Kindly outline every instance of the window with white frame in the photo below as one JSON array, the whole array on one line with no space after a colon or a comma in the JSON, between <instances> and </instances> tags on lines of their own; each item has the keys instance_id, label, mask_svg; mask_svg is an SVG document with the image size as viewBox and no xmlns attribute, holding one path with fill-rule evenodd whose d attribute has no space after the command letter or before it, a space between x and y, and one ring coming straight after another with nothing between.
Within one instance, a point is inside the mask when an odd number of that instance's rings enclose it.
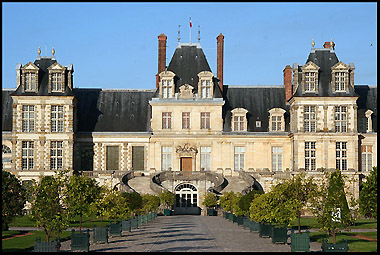
<instances>
[{"instance_id":1,"label":"window with white frame","mask_svg":"<svg viewBox=\"0 0 380 255\"><path fill-rule=\"evenodd\" d=\"M190 129L190 112L182 112L182 129Z\"/></svg>"},{"instance_id":2,"label":"window with white frame","mask_svg":"<svg viewBox=\"0 0 380 255\"><path fill-rule=\"evenodd\" d=\"M34 142L32 141L22 141L22 170L29 170L34 169Z\"/></svg>"},{"instance_id":3,"label":"window with white frame","mask_svg":"<svg viewBox=\"0 0 380 255\"><path fill-rule=\"evenodd\" d=\"M246 117L248 110L247 110L243 108L236 108L231 111L232 115L231 122L231 124L232 131L237 131L235 132L243 131L247 131L247 119Z\"/></svg>"},{"instance_id":4,"label":"window with white frame","mask_svg":"<svg viewBox=\"0 0 380 255\"><path fill-rule=\"evenodd\" d=\"M244 128L245 120L245 116L233 116L233 121L234 123L233 127L234 125L233 131L245 131L245 126Z\"/></svg>"},{"instance_id":5,"label":"window with white frame","mask_svg":"<svg viewBox=\"0 0 380 255\"><path fill-rule=\"evenodd\" d=\"M25 132L34 132L35 115L34 110L35 110L35 106L33 105L23 105L22 108L22 131Z\"/></svg>"},{"instance_id":6,"label":"window with white frame","mask_svg":"<svg viewBox=\"0 0 380 255\"><path fill-rule=\"evenodd\" d=\"M314 142L305 142L305 170L308 171L315 171L316 169L316 142L312 141Z\"/></svg>"},{"instance_id":7,"label":"window with white frame","mask_svg":"<svg viewBox=\"0 0 380 255\"><path fill-rule=\"evenodd\" d=\"M316 77L316 72L306 72L305 75L305 92L315 92L316 90L316 80L315 75Z\"/></svg>"},{"instance_id":8,"label":"window with white frame","mask_svg":"<svg viewBox=\"0 0 380 255\"><path fill-rule=\"evenodd\" d=\"M285 129L285 124L284 115L286 111L284 109L280 108L273 108L269 110L269 131L284 131Z\"/></svg>"},{"instance_id":9,"label":"window with white frame","mask_svg":"<svg viewBox=\"0 0 380 255\"><path fill-rule=\"evenodd\" d=\"M212 90L213 84L212 79L214 75L213 74L212 72L207 71L203 71L199 73L198 74L198 93L200 98L212 98L213 96L213 88Z\"/></svg>"},{"instance_id":10,"label":"window with white frame","mask_svg":"<svg viewBox=\"0 0 380 255\"><path fill-rule=\"evenodd\" d=\"M172 120L171 116L172 118L172 113L170 112L162 112L162 129L171 129L172 127L171 122Z\"/></svg>"},{"instance_id":11,"label":"window with white frame","mask_svg":"<svg viewBox=\"0 0 380 255\"><path fill-rule=\"evenodd\" d=\"M280 116L271 116L272 131L281 131L282 127L281 129L282 123L282 117Z\"/></svg>"},{"instance_id":12,"label":"window with white frame","mask_svg":"<svg viewBox=\"0 0 380 255\"><path fill-rule=\"evenodd\" d=\"M361 155L362 165L362 171L371 171L372 169L372 146L368 145L362 145L362 151Z\"/></svg>"},{"instance_id":13,"label":"window with white frame","mask_svg":"<svg viewBox=\"0 0 380 255\"><path fill-rule=\"evenodd\" d=\"M304 106L304 132L316 132L316 111L315 106Z\"/></svg>"},{"instance_id":14,"label":"window with white frame","mask_svg":"<svg viewBox=\"0 0 380 255\"><path fill-rule=\"evenodd\" d=\"M55 72L51 73L51 91L54 92L61 92L63 89L63 74L61 73L60 73Z\"/></svg>"},{"instance_id":15,"label":"window with white frame","mask_svg":"<svg viewBox=\"0 0 380 255\"><path fill-rule=\"evenodd\" d=\"M50 148L50 169L53 170L61 170L63 167L63 142L61 141L51 141Z\"/></svg>"},{"instance_id":16,"label":"window with white frame","mask_svg":"<svg viewBox=\"0 0 380 255\"><path fill-rule=\"evenodd\" d=\"M347 170L347 142L336 142L336 168L342 170Z\"/></svg>"},{"instance_id":17,"label":"window with white frame","mask_svg":"<svg viewBox=\"0 0 380 255\"><path fill-rule=\"evenodd\" d=\"M279 147L275 146L277 147L272 147L272 171L282 171L282 147Z\"/></svg>"},{"instance_id":18,"label":"window with white frame","mask_svg":"<svg viewBox=\"0 0 380 255\"><path fill-rule=\"evenodd\" d=\"M245 148L243 147L234 147L234 169L237 170L244 170L244 160Z\"/></svg>"},{"instance_id":19,"label":"window with white frame","mask_svg":"<svg viewBox=\"0 0 380 255\"><path fill-rule=\"evenodd\" d=\"M25 91L36 91L36 85L37 87L36 78L36 73L32 72L27 72L25 75Z\"/></svg>"},{"instance_id":20,"label":"window with white frame","mask_svg":"<svg viewBox=\"0 0 380 255\"><path fill-rule=\"evenodd\" d=\"M201 129L209 129L210 127L210 112L201 112Z\"/></svg>"},{"instance_id":21,"label":"window with white frame","mask_svg":"<svg viewBox=\"0 0 380 255\"><path fill-rule=\"evenodd\" d=\"M51 108L51 132L63 132L64 122L64 106L60 105L52 105Z\"/></svg>"},{"instance_id":22,"label":"window with white frame","mask_svg":"<svg viewBox=\"0 0 380 255\"><path fill-rule=\"evenodd\" d=\"M335 132L347 132L347 107L345 106L335 106Z\"/></svg>"},{"instance_id":23,"label":"window with white frame","mask_svg":"<svg viewBox=\"0 0 380 255\"><path fill-rule=\"evenodd\" d=\"M165 98L171 98L173 93L173 91L172 80L167 79L163 79L162 82L162 97Z\"/></svg>"},{"instance_id":24,"label":"window with white frame","mask_svg":"<svg viewBox=\"0 0 380 255\"><path fill-rule=\"evenodd\" d=\"M211 80L206 80L202 79L200 83L201 83L200 96L202 98L211 98Z\"/></svg>"},{"instance_id":25,"label":"window with white frame","mask_svg":"<svg viewBox=\"0 0 380 255\"><path fill-rule=\"evenodd\" d=\"M211 147L201 147L200 150L200 155L201 169L206 170L211 170Z\"/></svg>"},{"instance_id":26,"label":"window with white frame","mask_svg":"<svg viewBox=\"0 0 380 255\"><path fill-rule=\"evenodd\" d=\"M161 147L161 165L162 171L169 170L172 168L172 147Z\"/></svg>"},{"instance_id":27,"label":"window with white frame","mask_svg":"<svg viewBox=\"0 0 380 255\"><path fill-rule=\"evenodd\" d=\"M335 82L335 91L338 92L343 92L347 89L345 88L346 78L346 72L335 72L335 78L334 76Z\"/></svg>"}]
</instances>

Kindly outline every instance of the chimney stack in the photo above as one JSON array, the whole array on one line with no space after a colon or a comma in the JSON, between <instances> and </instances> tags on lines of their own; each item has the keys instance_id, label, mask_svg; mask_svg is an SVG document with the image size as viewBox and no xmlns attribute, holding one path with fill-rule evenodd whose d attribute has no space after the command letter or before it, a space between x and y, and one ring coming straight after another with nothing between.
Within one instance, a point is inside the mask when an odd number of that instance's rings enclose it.
<instances>
[{"instance_id":1,"label":"chimney stack","mask_svg":"<svg viewBox=\"0 0 380 255\"><path fill-rule=\"evenodd\" d=\"M284 68L283 73L284 77L285 95L286 102L290 101L289 100L292 96L292 69L290 65L288 65Z\"/></svg>"},{"instance_id":2,"label":"chimney stack","mask_svg":"<svg viewBox=\"0 0 380 255\"><path fill-rule=\"evenodd\" d=\"M158 72L156 75L156 88L159 88L159 78L158 74L165 70L166 66L166 43L167 37L165 34L161 33L158 37L159 44L158 45Z\"/></svg>"},{"instance_id":3,"label":"chimney stack","mask_svg":"<svg viewBox=\"0 0 380 255\"><path fill-rule=\"evenodd\" d=\"M330 42L325 42L323 46L325 48L332 48L334 51L335 45L336 44L332 41Z\"/></svg>"},{"instance_id":4,"label":"chimney stack","mask_svg":"<svg viewBox=\"0 0 380 255\"><path fill-rule=\"evenodd\" d=\"M221 32L216 39L217 39L217 76L219 79L219 85L222 92L223 92L223 53L224 41L224 37Z\"/></svg>"}]
</instances>

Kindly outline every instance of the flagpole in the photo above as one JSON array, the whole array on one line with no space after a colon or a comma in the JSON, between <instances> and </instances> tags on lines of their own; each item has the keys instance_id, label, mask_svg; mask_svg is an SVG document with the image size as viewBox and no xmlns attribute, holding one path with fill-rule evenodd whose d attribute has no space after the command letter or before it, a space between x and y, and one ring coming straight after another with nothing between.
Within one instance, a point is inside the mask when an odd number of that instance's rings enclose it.
<instances>
[{"instance_id":1,"label":"flagpole","mask_svg":"<svg viewBox=\"0 0 380 255\"><path fill-rule=\"evenodd\" d=\"M191 26L192 28L191 20L191 16L190 19L190 26L189 31L190 45L191 43Z\"/></svg>"}]
</instances>

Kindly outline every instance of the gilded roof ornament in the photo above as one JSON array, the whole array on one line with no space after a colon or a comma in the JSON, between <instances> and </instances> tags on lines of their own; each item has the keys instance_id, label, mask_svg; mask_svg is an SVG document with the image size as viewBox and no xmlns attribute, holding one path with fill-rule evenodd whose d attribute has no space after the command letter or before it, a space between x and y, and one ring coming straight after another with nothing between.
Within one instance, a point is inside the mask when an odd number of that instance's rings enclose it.
<instances>
[{"instance_id":1,"label":"gilded roof ornament","mask_svg":"<svg viewBox=\"0 0 380 255\"><path fill-rule=\"evenodd\" d=\"M41 52L40 45L38 48L38 54L40 57Z\"/></svg>"},{"instance_id":2,"label":"gilded roof ornament","mask_svg":"<svg viewBox=\"0 0 380 255\"><path fill-rule=\"evenodd\" d=\"M314 49L315 44L314 39L312 39L312 46Z\"/></svg>"},{"instance_id":3,"label":"gilded roof ornament","mask_svg":"<svg viewBox=\"0 0 380 255\"><path fill-rule=\"evenodd\" d=\"M54 57L55 52L54 47L52 47L52 54Z\"/></svg>"}]
</instances>

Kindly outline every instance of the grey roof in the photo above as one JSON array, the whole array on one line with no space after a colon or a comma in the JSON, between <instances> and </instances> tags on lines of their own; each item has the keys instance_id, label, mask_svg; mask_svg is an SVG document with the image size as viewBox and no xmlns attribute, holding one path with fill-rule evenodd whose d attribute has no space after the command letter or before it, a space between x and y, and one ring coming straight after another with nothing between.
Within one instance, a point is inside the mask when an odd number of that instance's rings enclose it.
<instances>
[{"instance_id":1,"label":"grey roof","mask_svg":"<svg viewBox=\"0 0 380 255\"><path fill-rule=\"evenodd\" d=\"M286 105L285 100L285 91L284 86L233 86L223 85L223 92L225 100L225 104L223 107L223 113L224 126L223 131L227 132L231 131L231 110L238 108L243 108L248 110L247 116L248 124L248 132L268 132L269 126L269 110L273 108L281 108L286 110L285 117L285 131L289 131L289 105ZM256 127L256 120L261 120L261 127Z\"/></svg>"},{"instance_id":2,"label":"grey roof","mask_svg":"<svg viewBox=\"0 0 380 255\"><path fill-rule=\"evenodd\" d=\"M48 93L48 79L49 81L48 72L48 68L52 65L57 62L55 58L45 57L41 57L41 58L34 61L34 63L38 68L39 66L38 77L38 91L36 92L22 92L22 88L20 85L12 95L20 96L18 95L28 95L49 96L54 96L56 95L61 96L72 96L74 95L72 91L67 85L67 80L66 78L65 91L62 93L58 92L54 92ZM72 65L68 67L72 69Z\"/></svg>"},{"instance_id":3,"label":"grey roof","mask_svg":"<svg viewBox=\"0 0 380 255\"><path fill-rule=\"evenodd\" d=\"M373 131L377 133L377 86L359 85L354 85L355 93L360 96L357 100L357 102L358 110L362 109L367 110L369 109L373 111L372 118Z\"/></svg>"},{"instance_id":4,"label":"grey roof","mask_svg":"<svg viewBox=\"0 0 380 255\"><path fill-rule=\"evenodd\" d=\"M78 132L148 132L150 129L150 123L151 113L148 101L153 97L154 90L113 90L91 89L74 89L74 94L78 100L77 105L77 118L76 120Z\"/></svg>"},{"instance_id":5,"label":"grey roof","mask_svg":"<svg viewBox=\"0 0 380 255\"><path fill-rule=\"evenodd\" d=\"M175 87L175 93L179 92L179 87L185 84L188 84L194 87L194 92L197 93L198 91L198 74L202 71L208 71L212 72L210 68L205 55L202 49L199 44L190 45L182 44L178 47L177 47L167 68L167 70L174 72L177 75L174 77ZM218 80L215 76L213 80L214 86L214 97L221 98L222 94L218 84Z\"/></svg>"},{"instance_id":6,"label":"grey roof","mask_svg":"<svg viewBox=\"0 0 380 255\"><path fill-rule=\"evenodd\" d=\"M14 92L14 89L3 89L2 92L2 131L12 131L12 111L13 113L12 107L13 101L10 95Z\"/></svg>"},{"instance_id":7,"label":"grey roof","mask_svg":"<svg viewBox=\"0 0 380 255\"><path fill-rule=\"evenodd\" d=\"M316 97L330 97L332 96L337 97L356 96L353 88L349 85L349 93L332 93L331 84L331 67L332 67L339 62L338 58L333 50L329 48L325 48L321 49L314 49L311 51L305 64L311 61L320 67L318 77L318 93L307 93L306 96ZM293 96L305 96L302 92L301 86L299 86ZM298 84L301 84L302 75L299 75ZM298 71L301 72L301 67L303 66L298 66Z\"/></svg>"}]
</instances>

